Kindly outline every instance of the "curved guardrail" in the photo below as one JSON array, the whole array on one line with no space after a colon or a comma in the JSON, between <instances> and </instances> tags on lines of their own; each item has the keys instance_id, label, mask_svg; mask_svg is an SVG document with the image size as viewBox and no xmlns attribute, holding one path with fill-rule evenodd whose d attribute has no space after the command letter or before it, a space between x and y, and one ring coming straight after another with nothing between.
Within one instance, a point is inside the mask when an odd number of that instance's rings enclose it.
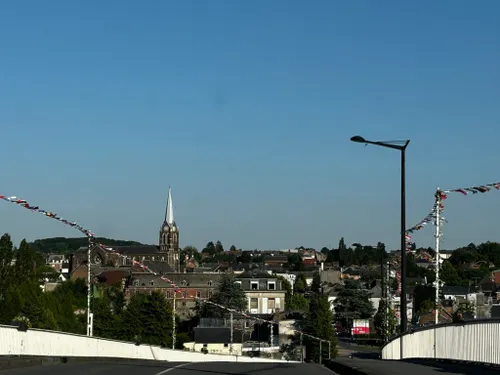
<instances>
[{"instance_id":1,"label":"curved guardrail","mask_svg":"<svg viewBox=\"0 0 500 375\"><path fill-rule=\"evenodd\" d=\"M396 337L384 346L381 353L382 359L387 360L417 359L449 360L500 365L500 319L489 319L487 320L476 320L459 323L451 323L425 327L410 331Z\"/></svg>"},{"instance_id":2,"label":"curved guardrail","mask_svg":"<svg viewBox=\"0 0 500 375\"><path fill-rule=\"evenodd\" d=\"M268 358L253 358L242 356L210 354L168 349L145 344L138 345L131 343L95 337L89 337L75 334L37 329L31 329L24 331L12 326L0 326L0 356L51 357L117 358L130 359L153 360L180 362L287 362Z\"/></svg>"}]
</instances>

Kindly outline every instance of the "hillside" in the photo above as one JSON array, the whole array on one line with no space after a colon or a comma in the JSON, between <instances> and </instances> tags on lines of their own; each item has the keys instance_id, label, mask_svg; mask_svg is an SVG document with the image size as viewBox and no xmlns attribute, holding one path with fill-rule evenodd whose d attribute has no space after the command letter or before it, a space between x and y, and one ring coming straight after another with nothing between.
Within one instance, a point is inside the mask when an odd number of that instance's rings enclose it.
<instances>
[{"instance_id":1,"label":"hillside","mask_svg":"<svg viewBox=\"0 0 500 375\"><path fill-rule=\"evenodd\" d=\"M38 239L33 242L29 243L32 248L43 253L55 253L68 254L74 252L80 247L88 245L88 238L86 237L75 238L57 237L52 238ZM144 245L138 242L134 241L117 240L101 237L96 237L96 242L110 246L121 246Z\"/></svg>"}]
</instances>

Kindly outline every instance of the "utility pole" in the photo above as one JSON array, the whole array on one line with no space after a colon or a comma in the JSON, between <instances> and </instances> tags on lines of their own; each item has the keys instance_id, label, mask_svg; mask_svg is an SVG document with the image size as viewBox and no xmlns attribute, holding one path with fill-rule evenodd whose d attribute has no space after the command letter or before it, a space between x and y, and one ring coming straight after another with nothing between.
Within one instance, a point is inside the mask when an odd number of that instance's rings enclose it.
<instances>
[{"instance_id":1,"label":"utility pole","mask_svg":"<svg viewBox=\"0 0 500 375\"><path fill-rule=\"evenodd\" d=\"M173 302L172 307L172 349L175 350L176 338L176 296L177 292L174 288Z\"/></svg>"},{"instance_id":2,"label":"utility pole","mask_svg":"<svg viewBox=\"0 0 500 375\"><path fill-rule=\"evenodd\" d=\"M390 264L388 261L386 264L386 313L387 317L386 322L387 322L386 331L386 342L388 342L390 333L389 331L390 325L389 319L390 319L392 307L392 301L390 285Z\"/></svg>"},{"instance_id":3,"label":"utility pole","mask_svg":"<svg viewBox=\"0 0 500 375\"><path fill-rule=\"evenodd\" d=\"M271 321L270 328L270 347L273 347L274 342L273 337L274 337L273 328L273 321Z\"/></svg>"},{"instance_id":4,"label":"utility pole","mask_svg":"<svg viewBox=\"0 0 500 375\"><path fill-rule=\"evenodd\" d=\"M436 205L435 238L435 272L436 276L435 295L435 325L439 324L439 311L440 301L439 294L440 282L439 278L440 262L440 248L441 226L441 192L439 187L436 192Z\"/></svg>"},{"instance_id":5,"label":"utility pole","mask_svg":"<svg viewBox=\"0 0 500 375\"><path fill-rule=\"evenodd\" d=\"M233 351L233 337L234 327L233 316L233 312L230 312L230 353L234 352Z\"/></svg>"},{"instance_id":6,"label":"utility pole","mask_svg":"<svg viewBox=\"0 0 500 375\"><path fill-rule=\"evenodd\" d=\"M93 314L91 311L92 288L91 277L91 257L92 243L91 238L92 237L88 236L87 260L87 317L87 336L92 338L93 332Z\"/></svg>"}]
</instances>

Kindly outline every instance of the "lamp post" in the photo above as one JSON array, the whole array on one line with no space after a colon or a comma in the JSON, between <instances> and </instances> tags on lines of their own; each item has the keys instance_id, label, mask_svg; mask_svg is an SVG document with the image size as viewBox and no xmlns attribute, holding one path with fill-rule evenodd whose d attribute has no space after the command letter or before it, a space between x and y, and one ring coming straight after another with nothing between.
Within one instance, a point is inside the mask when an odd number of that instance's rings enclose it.
<instances>
[{"instance_id":1,"label":"lamp post","mask_svg":"<svg viewBox=\"0 0 500 375\"><path fill-rule=\"evenodd\" d=\"M401 252L401 325L401 333L407 332L407 309L406 286L406 271L407 267L406 258L406 206L405 191L406 187L405 178L405 152L410 140L396 141L369 141L360 136L353 136L350 140L357 143L369 144L383 147L397 150L401 152L401 226L400 230Z\"/></svg>"}]
</instances>

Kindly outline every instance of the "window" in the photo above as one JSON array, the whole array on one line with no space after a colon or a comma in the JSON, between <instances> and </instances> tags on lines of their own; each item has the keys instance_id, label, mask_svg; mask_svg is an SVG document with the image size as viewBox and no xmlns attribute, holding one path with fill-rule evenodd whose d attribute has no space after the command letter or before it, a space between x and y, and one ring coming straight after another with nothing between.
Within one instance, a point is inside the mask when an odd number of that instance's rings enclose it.
<instances>
[{"instance_id":1,"label":"window","mask_svg":"<svg viewBox=\"0 0 500 375\"><path fill-rule=\"evenodd\" d=\"M207 296L209 298L213 297L212 296L212 291L208 291Z\"/></svg>"},{"instance_id":2,"label":"window","mask_svg":"<svg viewBox=\"0 0 500 375\"><path fill-rule=\"evenodd\" d=\"M208 281L208 286L212 286L212 281L210 281L212 280Z\"/></svg>"},{"instance_id":3,"label":"window","mask_svg":"<svg viewBox=\"0 0 500 375\"><path fill-rule=\"evenodd\" d=\"M182 298L186 298L187 297L187 293L186 292L182 292Z\"/></svg>"},{"instance_id":4,"label":"window","mask_svg":"<svg viewBox=\"0 0 500 375\"><path fill-rule=\"evenodd\" d=\"M268 281L268 290L276 290L276 282L274 281Z\"/></svg>"},{"instance_id":5,"label":"window","mask_svg":"<svg viewBox=\"0 0 500 375\"><path fill-rule=\"evenodd\" d=\"M251 281L250 286L251 286L251 290L258 290L259 288L258 289L259 284L258 281Z\"/></svg>"},{"instance_id":6,"label":"window","mask_svg":"<svg viewBox=\"0 0 500 375\"><path fill-rule=\"evenodd\" d=\"M258 309L258 298L251 298L250 301L250 309Z\"/></svg>"},{"instance_id":7,"label":"window","mask_svg":"<svg viewBox=\"0 0 500 375\"><path fill-rule=\"evenodd\" d=\"M134 280L133 282L133 286L137 286L135 287L139 286L139 280Z\"/></svg>"},{"instance_id":8,"label":"window","mask_svg":"<svg viewBox=\"0 0 500 375\"><path fill-rule=\"evenodd\" d=\"M182 286L186 286L187 285L187 281L185 280L184 279L181 283Z\"/></svg>"},{"instance_id":9,"label":"window","mask_svg":"<svg viewBox=\"0 0 500 375\"><path fill-rule=\"evenodd\" d=\"M242 282L238 280L239 281L235 281L235 284L239 285L241 287Z\"/></svg>"},{"instance_id":10,"label":"window","mask_svg":"<svg viewBox=\"0 0 500 375\"><path fill-rule=\"evenodd\" d=\"M201 298L201 292L199 291L196 292L196 297L199 298Z\"/></svg>"},{"instance_id":11,"label":"window","mask_svg":"<svg viewBox=\"0 0 500 375\"><path fill-rule=\"evenodd\" d=\"M182 302L181 306L182 304L182 307L186 307L186 302Z\"/></svg>"},{"instance_id":12,"label":"window","mask_svg":"<svg viewBox=\"0 0 500 375\"><path fill-rule=\"evenodd\" d=\"M154 282L152 279L149 283L150 286L154 286Z\"/></svg>"},{"instance_id":13,"label":"window","mask_svg":"<svg viewBox=\"0 0 500 375\"><path fill-rule=\"evenodd\" d=\"M227 348L229 345L230 344L224 343L224 347Z\"/></svg>"},{"instance_id":14,"label":"window","mask_svg":"<svg viewBox=\"0 0 500 375\"><path fill-rule=\"evenodd\" d=\"M166 292L166 297L169 298L171 298L171 292L169 291Z\"/></svg>"},{"instance_id":15,"label":"window","mask_svg":"<svg viewBox=\"0 0 500 375\"><path fill-rule=\"evenodd\" d=\"M275 298L269 298L268 301L268 309L270 309L274 310L275 308Z\"/></svg>"}]
</instances>

